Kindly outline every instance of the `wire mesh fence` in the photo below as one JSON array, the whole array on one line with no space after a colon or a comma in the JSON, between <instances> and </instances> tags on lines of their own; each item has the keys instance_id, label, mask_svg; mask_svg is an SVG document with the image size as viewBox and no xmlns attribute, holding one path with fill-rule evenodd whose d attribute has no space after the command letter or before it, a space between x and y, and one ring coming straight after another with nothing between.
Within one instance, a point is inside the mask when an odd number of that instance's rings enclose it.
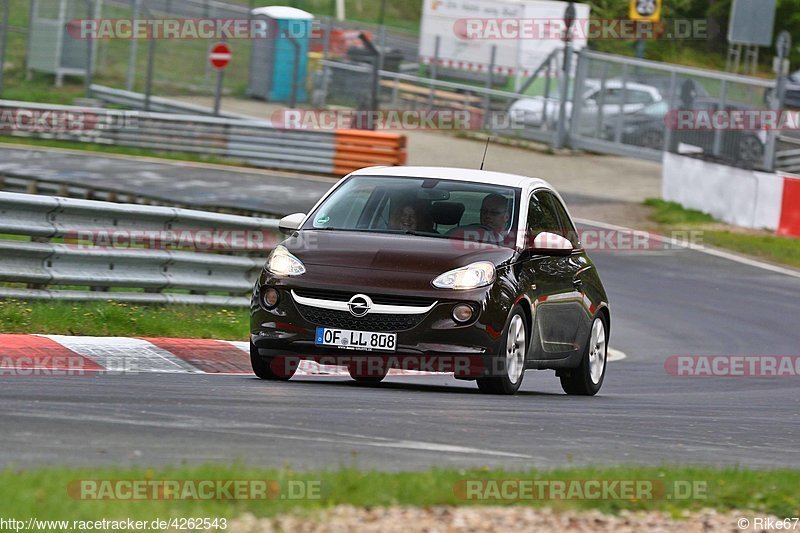
<instances>
[{"instance_id":1,"label":"wire mesh fence","mask_svg":"<svg viewBox=\"0 0 800 533\"><path fill-rule=\"evenodd\" d=\"M770 127L770 115L775 104L771 99L774 81L589 52L581 55L569 117L572 142L575 146L595 149L613 147L628 153L639 151L659 160L662 151L691 154L745 168L770 167L767 152L775 134L774 127Z\"/></svg>"}]
</instances>

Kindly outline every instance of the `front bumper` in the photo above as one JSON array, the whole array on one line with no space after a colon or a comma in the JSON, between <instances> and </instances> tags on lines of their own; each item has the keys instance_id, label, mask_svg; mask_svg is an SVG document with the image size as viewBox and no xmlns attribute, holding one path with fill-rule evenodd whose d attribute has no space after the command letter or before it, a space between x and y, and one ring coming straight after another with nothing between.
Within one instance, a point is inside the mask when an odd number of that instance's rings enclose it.
<instances>
[{"instance_id":1,"label":"front bumper","mask_svg":"<svg viewBox=\"0 0 800 533\"><path fill-rule=\"evenodd\" d=\"M341 315L309 308L298 303L292 295L293 288L301 292L305 287L292 286L279 280L267 280L267 285L278 290L280 297L278 305L269 311L259 304L262 286L255 287L251 309L251 341L262 357L291 356L327 364L347 365L351 361L367 357L384 359L388 366L414 370L453 372L467 376L481 376L489 365L494 354L499 353L503 328L508 312L493 294L497 289L493 286L471 291L433 291L423 296L436 302L429 311L419 316L393 315L368 315L361 319L350 316L346 322ZM318 346L314 343L317 327L322 327L362 331L396 333L397 341L396 351L366 351ZM463 303L471 304L475 314L470 322L459 325L452 317L453 306ZM369 290L361 289L364 294L372 295Z\"/></svg>"}]
</instances>

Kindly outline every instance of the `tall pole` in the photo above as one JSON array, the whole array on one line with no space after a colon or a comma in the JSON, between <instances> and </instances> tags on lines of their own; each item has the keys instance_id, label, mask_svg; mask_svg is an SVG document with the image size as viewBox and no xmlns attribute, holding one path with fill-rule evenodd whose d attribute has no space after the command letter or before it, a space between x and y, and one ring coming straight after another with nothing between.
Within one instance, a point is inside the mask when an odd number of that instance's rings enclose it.
<instances>
[{"instance_id":1,"label":"tall pole","mask_svg":"<svg viewBox=\"0 0 800 533\"><path fill-rule=\"evenodd\" d=\"M293 47L294 51L292 70L292 77L290 101L290 108L292 109L296 108L299 88L299 72L301 57L301 45L296 38L292 36L286 31L284 35Z\"/></svg>"},{"instance_id":2,"label":"tall pole","mask_svg":"<svg viewBox=\"0 0 800 533\"><path fill-rule=\"evenodd\" d=\"M129 61L127 73L126 88L129 91L133 91L135 83L136 64L138 47L138 39L133 38L130 42L129 49ZM141 0L134 0L133 18L137 21L140 17L141 9Z\"/></svg>"},{"instance_id":3,"label":"tall pole","mask_svg":"<svg viewBox=\"0 0 800 533\"><path fill-rule=\"evenodd\" d=\"M785 98L786 80L786 73L784 70L784 63L786 62L792 47L792 41L790 32L783 30L779 35L777 39L776 46L778 54L778 68L776 86L770 102L770 109L780 112L784 103ZM771 171L774 169L775 163L777 138L777 133L774 128L767 131L767 141L764 152L764 160L763 165L766 171Z\"/></svg>"},{"instance_id":4,"label":"tall pole","mask_svg":"<svg viewBox=\"0 0 800 533\"><path fill-rule=\"evenodd\" d=\"M217 116L220 114L221 101L224 83L224 69L219 69L218 72L217 82L215 94L214 105L214 115Z\"/></svg>"},{"instance_id":5,"label":"tall pole","mask_svg":"<svg viewBox=\"0 0 800 533\"><path fill-rule=\"evenodd\" d=\"M572 52L571 29L575 19L576 8L571 0L565 12L565 34L564 38L565 44L564 51L563 72L562 81L560 89L560 101L556 140L554 148L560 149L565 145L567 133L566 124L566 105L568 97L568 90L571 67Z\"/></svg>"},{"instance_id":6,"label":"tall pole","mask_svg":"<svg viewBox=\"0 0 800 533\"><path fill-rule=\"evenodd\" d=\"M383 70L384 66L385 41L386 33L385 25L386 9L387 0L381 0L381 5L379 15L379 29L378 46L380 53L378 60L379 61L378 70Z\"/></svg>"},{"instance_id":7,"label":"tall pole","mask_svg":"<svg viewBox=\"0 0 800 533\"><path fill-rule=\"evenodd\" d=\"M5 57L7 45L8 24L9 14L9 0L3 0L3 10L2 21L0 24L0 29L2 32L2 37L0 37L0 96L2 96L4 84L4 73Z\"/></svg>"},{"instance_id":8,"label":"tall pole","mask_svg":"<svg viewBox=\"0 0 800 533\"><path fill-rule=\"evenodd\" d=\"M150 104L154 71L154 66L156 46L156 41L155 36L151 35L149 40L148 59L146 74L144 111L150 111ZM147 15L148 18L152 18L152 13L148 7L146 7Z\"/></svg>"},{"instance_id":9,"label":"tall pole","mask_svg":"<svg viewBox=\"0 0 800 533\"><path fill-rule=\"evenodd\" d=\"M87 61L85 77L85 93L87 98L91 98L91 89L93 74L94 52L94 45L96 36L87 40L87 55L86 59ZM90 20L95 18L95 12L93 0L85 0L88 8Z\"/></svg>"}]
</instances>

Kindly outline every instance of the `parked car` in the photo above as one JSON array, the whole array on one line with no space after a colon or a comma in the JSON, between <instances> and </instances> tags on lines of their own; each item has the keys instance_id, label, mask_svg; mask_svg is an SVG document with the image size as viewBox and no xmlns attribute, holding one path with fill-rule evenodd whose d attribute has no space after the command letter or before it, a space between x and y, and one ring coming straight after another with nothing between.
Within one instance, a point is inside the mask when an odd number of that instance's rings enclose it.
<instances>
[{"instance_id":1,"label":"parked car","mask_svg":"<svg viewBox=\"0 0 800 533\"><path fill-rule=\"evenodd\" d=\"M665 100L650 105L637 112L624 115L621 128L621 143L659 150L663 150L667 124L666 117L671 108ZM753 131L735 130L723 130L720 148L722 157L747 163L756 163L763 159L766 141L766 132L762 130ZM675 129L673 133L675 142L698 147L708 154L713 152L715 133L714 129L680 130ZM691 108L693 111L713 113L721 108L721 102L717 98L695 98ZM604 120L604 139L614 141L619 117L611 117ZM753 109L746 105L726 102L725 107L726 111L746 110Z\"/></svg>"},{"instance_id":2,"label":"parked car","mask_svg":"<svg viewBox=\"0 0 800 533\"><path fill-rule=\"evenodd\" d=\"M662 100L661 93L654 87L632 82L625 84L620 80L612 79L606 81L604 90L601 80L591 79L586 80L582 100L580 132L594 132L598 115L602 112L603 117L613 116L619 113L621 108L624 113L636 112L648 105ZM558 117L560 100L555 94L552 98L536 97L517 100L509 109L509 113L516 121L528 126L539 127L546 123L549 128L555 127ZM566 105L566 114L569 119L572 115L572 100L571 95ZM623 85L625 94L624 102L621 107L623 95Z\"/></svg>"},{"instance_id":3,"label":"parked car","mask_svg":"<svg viewBox=\"0 0 800 533\"><path fill-rule=\"evenodd\" d=\"M409 360L427 369L452 365L456 379L476 380L481 392L513 395L521 385L525 369L553 369L568 394L595 395L604 381L610 324L608 299L595 266L580 243L577 231L559 194L544 180L502 173L437 167L392 167L360 169L339 181L308 214L290 215L280 221L281 230L292 235L272 252L254 289L251 310L251 362L255 374L265 380L289 380L301 358L347 366L352 379L369 382L382 381L391 366L405 365Z\"/></svg>"},{"instance_id":4,"label":"parked car","mask_svg":"<svg viewBox=\"0 0 800 533\"><path fill-rule=\"evenodd\" d=\"M800 109L800 69L787 76L787 82L785 88L785 94L784 107L796 109ZM769 103L772 98L774 92L773 89L767 89L764 96L765 103Z\"/></svg>"}]
</instances>

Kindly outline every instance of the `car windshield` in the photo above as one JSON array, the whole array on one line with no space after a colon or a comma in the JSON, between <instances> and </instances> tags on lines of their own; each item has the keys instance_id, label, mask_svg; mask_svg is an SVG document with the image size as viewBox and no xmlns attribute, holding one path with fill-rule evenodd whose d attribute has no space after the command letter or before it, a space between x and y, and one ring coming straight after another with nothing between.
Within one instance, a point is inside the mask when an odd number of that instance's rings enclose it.
<instances>
[{"instance_id":1,"label":"car windshield","mask_svg":"<svg viewBox=\"0 0 800 533\"><path fill-rule=\"evenodd\" d=\"M335 190L309 218L303 229L370 232L418 235L427 237L475 240L476 235L487 235L477 240L510 247L514 245L513 238L506 238L515 233L519 209L520 190L515 188L459 181L424 178L354 176Z\"/></svg>"}]
</instances>

